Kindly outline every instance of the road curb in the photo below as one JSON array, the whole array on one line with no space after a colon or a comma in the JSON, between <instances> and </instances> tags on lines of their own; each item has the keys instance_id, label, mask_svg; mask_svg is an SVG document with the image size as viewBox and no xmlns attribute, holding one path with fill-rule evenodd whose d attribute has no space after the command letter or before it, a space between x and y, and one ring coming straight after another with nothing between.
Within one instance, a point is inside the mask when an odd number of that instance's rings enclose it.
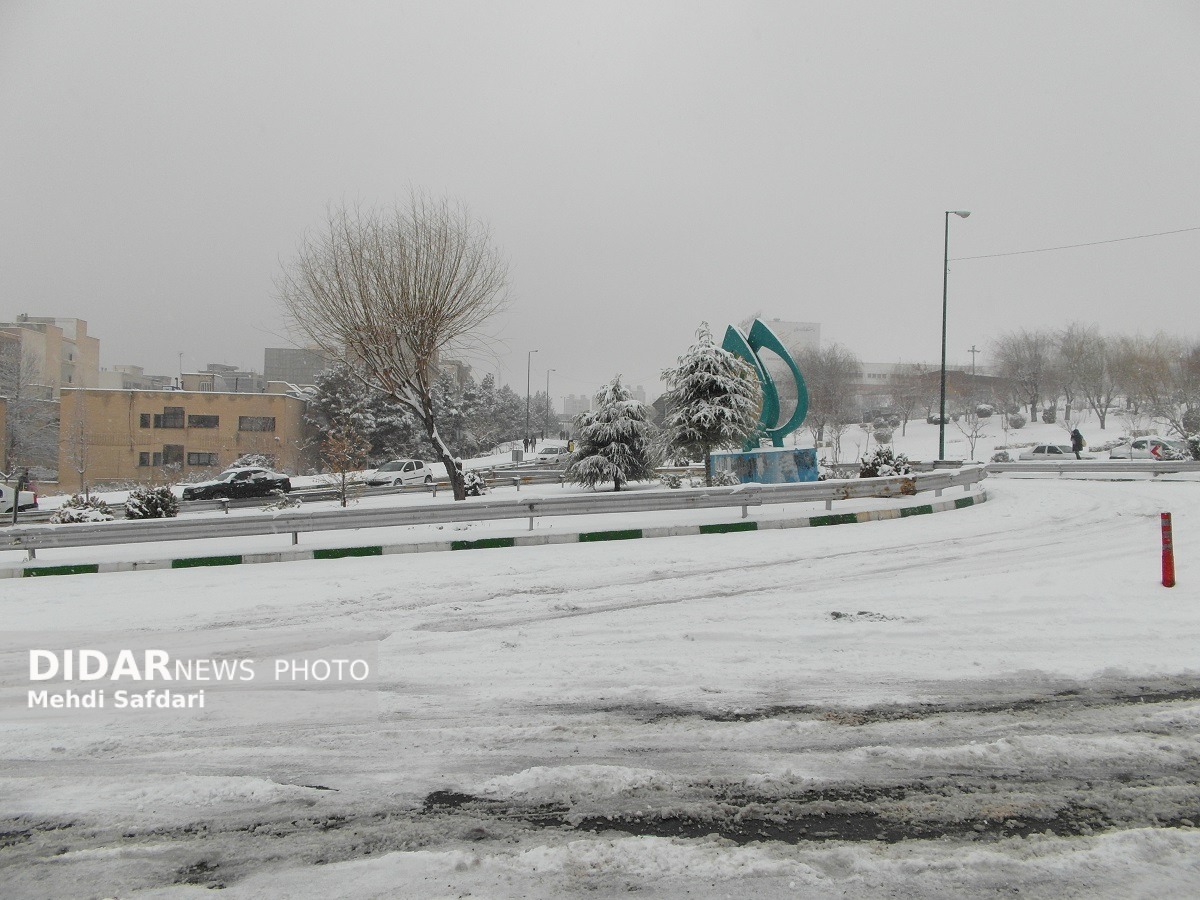
<instances>
[{"instance_id":1,"label":"road curb","mask_svg":"<svg viewBox=\"0 0 1200 900\"><path fill-rule=\"evenodd\" d=\"M764 520L743 520L727 523L669 526L457 540L284 551L252 554L203 556L141 561L123 561L85 564L23 565L0 568L0 578L27 577L217 567L239 565L384 556L397 554L510 548L572 543L608 542L652 538L742 533L755 531L854 524L912 517L971 507L988 500L986 489L978 488L966 495L914 506L845 513L832 513L796 518Z\"/></svg>"}]
</instances>

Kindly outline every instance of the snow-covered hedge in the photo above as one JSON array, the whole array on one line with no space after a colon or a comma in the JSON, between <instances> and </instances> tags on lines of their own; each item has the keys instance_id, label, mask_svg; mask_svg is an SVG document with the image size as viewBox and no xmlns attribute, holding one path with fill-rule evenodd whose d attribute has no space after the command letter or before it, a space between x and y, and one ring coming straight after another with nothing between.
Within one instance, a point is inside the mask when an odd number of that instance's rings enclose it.
<instances>
[{"instance_id":1,"label":"snow-covered hedge","mask_svg":"<svg viewBox=\"0 0 1200 900\"><path fill-rule=\"evenodd\" d=\"M1007 463L1013 461L1010 453L1006 450L1001 450L993 454L990 461L994 463Z\"/></svg>"},{"instance_id":2,"label":"snow-covered hedge","mask_svg":"<svg viewBox=\"0 0 1200 900\"><path fill-rule=\"evenodd\" d=\"M98 497L85 497L80 494L75 494L56 511L52 515L48 521L52 524L76 524L112 521L114 517L107 503Z\"/></svg>"},{"instance_id":3,"label":"snow-covered hedge","mask_svg":"<svg viewBox=\"0 0 1200 900\"><path fill-rule=\"evenodd\" d=\"M877 448L871 457L865 457L861 460L859 478L878 477L885 477L908 474L912 471L910 462L905 454L901 453L897 454L891 446L882 446Z\"/></svg>"},{"instance_id":4,"label":"snow-covered hedge","mask_svg":"<svg viewBox=\"0 0 1200 900\"><path fill-rule=\"evenodd\" d=\"M1020 429L1026 424L1026 420L1021 414L1012 414L1008 416L1008 426L1012 429Z\"/></svg>"},{"instance_id":5,"label":"snow-covered hedge","mask_svg":"<svg viewBox=\"0 0 1200 900\"><path fill-rule=\"evenodd\" d=\"M144 486L131 491L125 504L125 518L130 519L149 519L174 517L178 515L178 501L170 488L165 486L153 487Z\"/></svg>"}]
</instances>

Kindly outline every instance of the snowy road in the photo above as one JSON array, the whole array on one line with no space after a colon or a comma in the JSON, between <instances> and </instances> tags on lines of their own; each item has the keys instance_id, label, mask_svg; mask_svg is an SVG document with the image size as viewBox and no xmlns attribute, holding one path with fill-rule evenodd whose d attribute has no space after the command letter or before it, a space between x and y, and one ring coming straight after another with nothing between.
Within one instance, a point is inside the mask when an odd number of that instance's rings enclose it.
<instances>
[{"instance_id":1,"label":"snowy road","mask_svg":"<svg viewBox=\"0 0 1200 900\"><path fill-rule=\"evenodd\" d=\"M844 527L175 572L28 580L6 584L0 612L20 629L0 645L3 707L0 894L17 897L189 896L219 885L235 896L609 897L644 889L649 896L1179 896L1200 893L1200 606L1188 561L1200 558L1200 484L988 480L989 503L963 511ZM341 691L210 689L206 710L97 714L25 710L27 648L53 631L71 646L170 646L175 655L262 659L346 649L369 654L375 673L368 684ZM1174 511L1181 586L1158 587L1158 512Z\"/></svg>"}]
</instances>

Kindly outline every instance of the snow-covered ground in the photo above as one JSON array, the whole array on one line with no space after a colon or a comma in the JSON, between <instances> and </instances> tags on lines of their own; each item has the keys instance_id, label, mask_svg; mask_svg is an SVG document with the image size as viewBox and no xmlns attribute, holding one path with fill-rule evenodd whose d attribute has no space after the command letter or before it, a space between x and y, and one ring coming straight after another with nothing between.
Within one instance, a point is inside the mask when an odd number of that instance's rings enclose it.
<instances>
[{"instance_id":1,"label":"snow-covered ground","mask_svg":"<svg viewBox=\"0 0 1200 900\"><path fill-rule=\"evenodd\" d=\"M1200 557L1200 483L1006 478L989 478L987 504L937 515L840 527L219 568L5 581L0 601L0 895L7 897L200 897L216 886L240 897L975 897L1180 897L1200 894L1200 610L1192 561ZM112 709L116 689L146 690L146 682L103 682L111 703L104 711L28 709L29 688L90 690L98 682L30 682L30 649L163 649L177 660L252 661L254 680L149 684L206 694L204 709ZM362 658L371 670L366 681L275 681L275 663ZM1160 587L1159 512L1173 512L1179 586ZM914 457L937 431L910 425Z\"/></svg>"}]
</instances>

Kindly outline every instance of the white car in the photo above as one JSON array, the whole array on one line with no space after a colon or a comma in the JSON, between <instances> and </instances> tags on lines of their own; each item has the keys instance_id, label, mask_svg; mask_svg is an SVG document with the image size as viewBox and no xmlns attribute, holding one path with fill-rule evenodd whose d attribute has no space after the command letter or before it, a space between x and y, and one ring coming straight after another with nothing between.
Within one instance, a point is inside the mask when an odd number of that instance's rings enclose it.
<instances>
[{"instance_id":1,"label":"white car","mask_svg":"<svg viewBox=\"0 0 1200 900\"><path fill-rule=\"evenodd\" d=\"M569 460L571 453L565 445L548 445L539 450L535 458L536 462L552 465L565 465Z\"/></svg>"},{"instance_id":2,"label":"white car","mask_svg":"<svg viewBox=\"0 0 1200 900\"><path fill-rule=\"evenodd\" d=\"M1018 457L1019 461L1050 461L1061 462L1077 459L1070 445L1039 444L1020 453ZM1095 459L1093 455L1081 453L1081 459Z\"/></svg>"},{"instance_id":3,"label":"white car","mask_svg":"<svg viewBox=\"0 0 1200 900\"><path fill-rule=\"evenodd\" d=\"M397 486L413 484L431 484L434 479L431 471L423 461L411 459L399 459L387 462L366 478L366 484L370 486Z\"/></svg>"},{"instance_id":4,"label":"white car","mask_svg":"<svg viewBox=\"0 0 1200 900\"><path fill-rule=\"evenodd\" d=\"M15 492L15 488L7 484L0 484L0 515L7 514L11 517L13 509L13 499ZM33 492L21 490L18 508L19 511L38 508L37 495Z\"/></svg>"},{"instance_id":5,"label":"white car","mask_svg":"<svg viewBox=\"0 0 1200 900\"><path fill-rule=\"evenodd\" d=\"M1191 458L1186 442L1153 436L1135 438L1132 442L1117 445L1110 450L1110 459L1131 459L1166 460Z\"/></svg>"}]
</instances>

